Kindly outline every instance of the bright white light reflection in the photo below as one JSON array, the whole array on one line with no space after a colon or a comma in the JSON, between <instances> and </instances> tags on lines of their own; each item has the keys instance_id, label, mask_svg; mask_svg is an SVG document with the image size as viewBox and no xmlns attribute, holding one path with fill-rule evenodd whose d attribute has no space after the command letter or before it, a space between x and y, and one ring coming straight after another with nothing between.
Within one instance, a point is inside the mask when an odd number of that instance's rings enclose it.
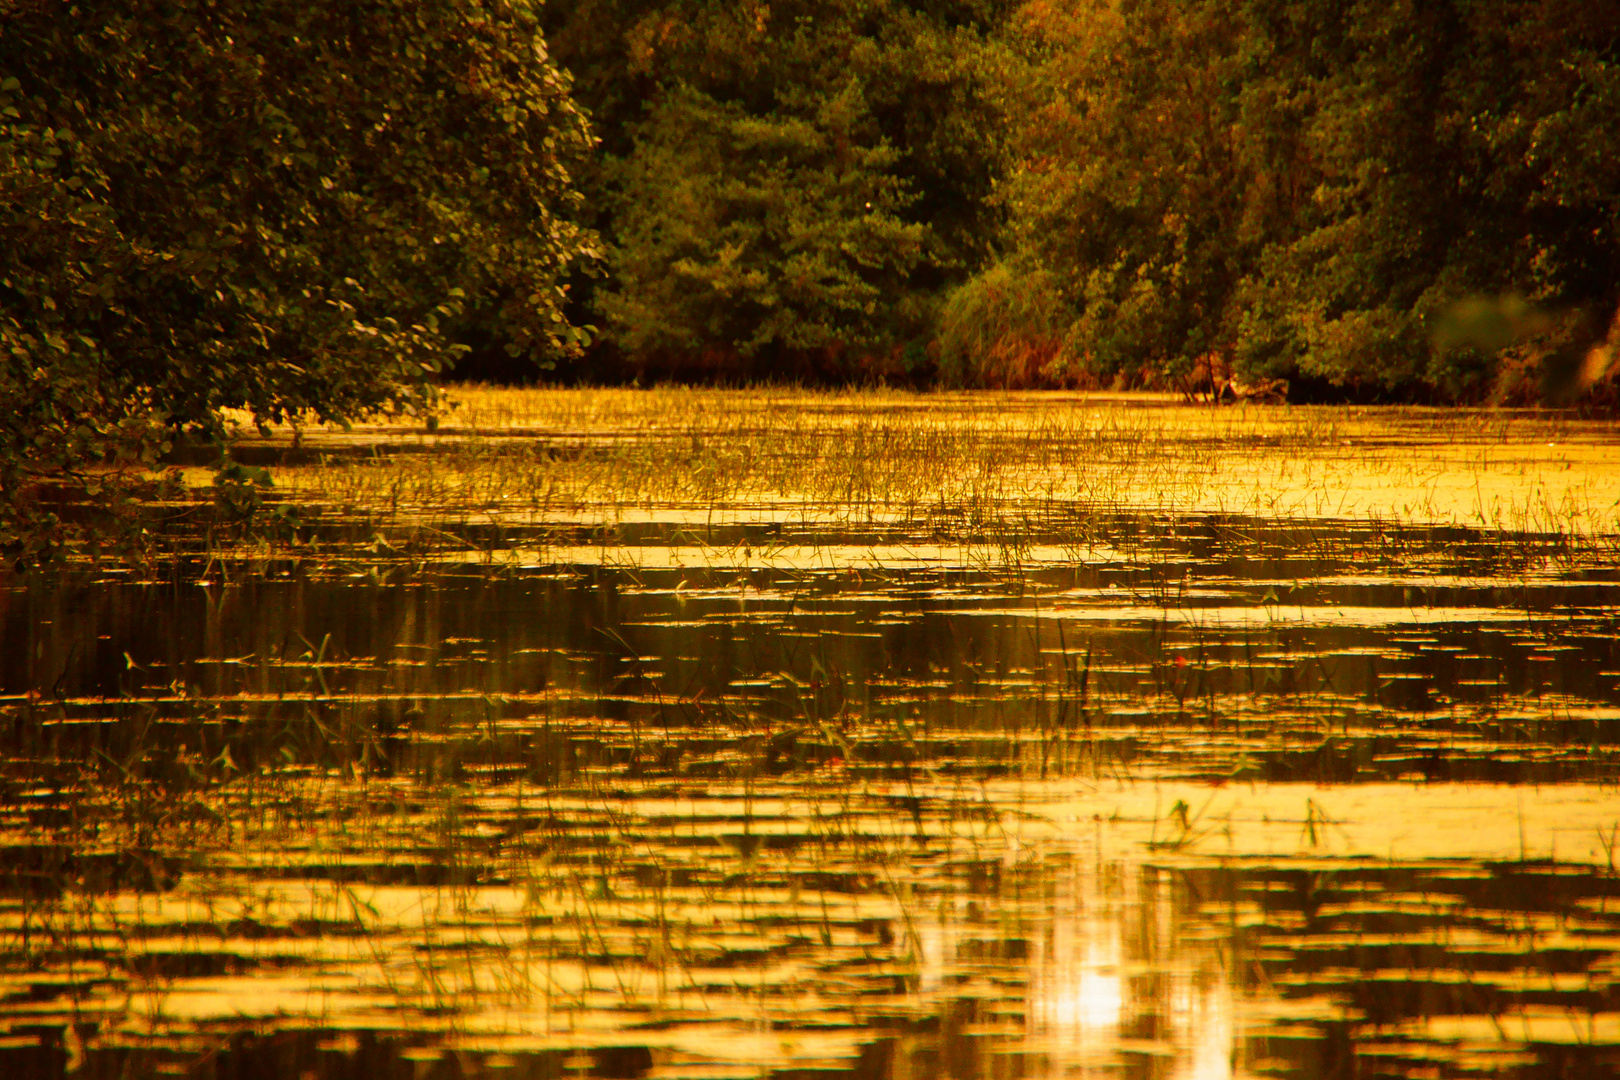
<instances>
[{"instance_id":1,"label":"bright white light reflection","mask_svg":"<svg viewBox=\"0 0 1620 1080\"><path fill-rule=\"evenodd\" d=\"M1121 950L1117 923L1097 918L1058 921L1052 928L1052 954L1044 966L1038 961L1033 976L1030 1018L1034 1027L1045 1034L1089 1041L1116 1035L1125 1009L1124 981L1120 973Z\"/></svg>"},{"instance_id":2,"label":"bright white light reflection","mask_svg":"<svg viewBox=\"0 0 1620 1080\"><path fill-rule=\"evenodd\" d=\"M1106 869L1087 865L1058 883L1050 926L1032 942L1028 1011L1029 1040L1049 1059L1054 1070L1081 1077L1117 1075L1119 1052L1130 1049L1166 1059L1163 1075L1178 1080L1229 1080L1233 1076L1234 1026L1232 989L1224 966L1211 943L1183 941L1171 877L1127 863Z\"/></svg>"}]
</instances>

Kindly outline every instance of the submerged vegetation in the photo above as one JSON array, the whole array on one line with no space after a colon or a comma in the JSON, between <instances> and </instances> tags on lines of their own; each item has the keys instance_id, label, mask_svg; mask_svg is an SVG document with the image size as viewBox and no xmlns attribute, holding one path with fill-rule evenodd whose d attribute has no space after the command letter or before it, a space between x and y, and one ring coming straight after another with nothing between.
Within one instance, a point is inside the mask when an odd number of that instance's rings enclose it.
<instances>
[{"instance_id":1,"label":"submerged vegetation","mask_svg":"<svg viewBox=\"0 0 1620 1080\"><path fill-rule=\"evenodd\" d=\"M420 424L288 429L238 441L233 488L182 467L173 501L147 518L159 554L134 566L70 547L56 569L9 576L0 595L0 1067L7 1077L280 1074L969 1077L1108 1072L1148 1076L1603 1076L1619 1049L1614 868L1620 656L1613 426L1540 414L1343 408L1208 408L1080 395L459 389L434 431Z\"/></svg>"}]
</instances>

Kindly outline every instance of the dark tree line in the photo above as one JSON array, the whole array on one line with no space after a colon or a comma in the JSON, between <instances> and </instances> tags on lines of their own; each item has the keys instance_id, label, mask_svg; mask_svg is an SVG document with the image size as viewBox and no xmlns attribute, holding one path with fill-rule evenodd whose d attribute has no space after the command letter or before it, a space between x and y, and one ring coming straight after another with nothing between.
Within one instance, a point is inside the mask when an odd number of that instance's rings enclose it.
<instances>
[{"instance_id":1,"label":"dark tree line","mask_svg":"<svg viewBox=\"0 0 1620 1080\"><path fill-rule=\"evenodd\" d=\"M500 370L599 380L676 377L1008 385L1168 385L1197 368L1288 379L1318 392L1448 401L1537 401L1614 393L1606 340L1620 292L1620 5L1568 0L898 0L414 0L317 5L283 0L0 0L0 493L14 537L42 483L106 484L105 461L153 461L179 432L217 436L229 408L262 423L296 415L343 421L377 409L426 410L442 371Z\"/></svg>"},{"instance_id":2,"label":"dark tree line","mask_svg":"<svg viewBox=\"0 0 1620 1080\"><path fill-rule=\"evenodd\" d=\"M1013 264L1060 274L1062 296L1074 313L1068 355L1105 373L1148 360L1175 370L1208 351L1225 352L1240 369L1452 401L1510 392L1528 362L1559 363L1593 346L1620 301L1620 158L1620 6L1544 0L1166 2L1030 11L1027 31L1038 46L1038 122L1027 126L1014 182L1026 231L1009 252ZM1485 303L1473 318L1460 303Z\"/></svg>"},{"instance_id":3,"label":"dark tree line","mask_svg":"<svg viewBox=\"0 0 1620 1080\"><path fill-rule=\"evenodd\" d=\"M719 4L688 0L576 0L547 8L548 33L604 143L582 184L611 258L580 310L604 335L577 371L589 377L682 375L895 380L976 385L1170 384L1199 365L1228 367L1250 378L1281 377L1317 394L1450 401L1565 399L1597 382L1609 354L1600 348L1620 297L1620 5L1563 0L860 0Z\"/></svg>"},{"instance_id":4,"label":"dark tree line","mask_svg":"<svg viewBox=\"0 0 1620 1080\"><path fill-rule=\"evenodd\" d=\"M585 374L842 380L925 371L941 296L993 257L1005 215L994 195L1008 158L1001 33L1014 9L1006 0L752 0L725 4L694 0L586 0L547 7L549 38L603 140L602 152L583 180L592 222L609 243L609 271L590 286L589 317L605 334L585 366Z\"/></svg>"}]
</instances>

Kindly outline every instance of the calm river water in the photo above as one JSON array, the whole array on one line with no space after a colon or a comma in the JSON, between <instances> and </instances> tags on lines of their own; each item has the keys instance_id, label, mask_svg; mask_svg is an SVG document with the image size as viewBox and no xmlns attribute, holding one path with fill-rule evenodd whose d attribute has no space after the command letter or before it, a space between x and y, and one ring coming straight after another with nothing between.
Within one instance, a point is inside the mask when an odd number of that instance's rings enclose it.
<instances>
[{"instance_id":1,"label":"calm river water","mask_svg":"<svg viewBox=\"0 0 1620 1080\"><path fill-rule=\"evenodd\" d=\"M157 576L84 568L8 580L0 594L0 1076L866 1078L1588 1077L1620 1074L1620 617L1620 575L1611 548L1531 532L1135 511L1088 515L1081 544L1071 521L1032 519L1015 552L883 527L768 518L705 528L656 520L511 546L511 558L439 562L268 560Z\"/></svg>"}]
</instances>

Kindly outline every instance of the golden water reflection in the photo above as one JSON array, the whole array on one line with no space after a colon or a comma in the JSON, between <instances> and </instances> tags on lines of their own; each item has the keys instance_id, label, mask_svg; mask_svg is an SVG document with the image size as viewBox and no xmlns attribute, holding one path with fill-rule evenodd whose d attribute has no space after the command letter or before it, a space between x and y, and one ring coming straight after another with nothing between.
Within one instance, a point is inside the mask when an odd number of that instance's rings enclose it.
<instances>
[{"instance_id":1,"label":"golden water reflection","mask_svg":"<svg viewBox=\"0 0 1620 1080\"><path fill-rule=\"evenodd\" d=\"M1614 432L1558 418L1307 410L1103 412L1077 397L803 398L537 394L526 414L444 429L436 453L354 454L276 467L284 486L325 514L272 539L219 550L209 536L165 572L98 565L0 582L0 1077L535 1077L1027 1078L1559 1078L1616 1075L1620 1049L1620 727L1620 567L1615 558Z\"/></svg>"},{"instance_id":2,"label":"golden water reflection","mask_svg":"<svg viewBox=\"0 0 1620 1080\"><path fill-rule=\"evenodd\" d=\"M165 1063L186 1074L224 1057L249 1070L304 1046L318 1075L345 1075L358 1054L474 1076L505 1068L612 1076L834 1076L1311 1077L1373 1066L1390 1075L1459 1075L1516 1064L1527 1075L1602 1075L1620 1050L1615 994L1620 938L1620 885L1605 862L1616 804L1605 790L1565 784L1533 793L1486 785L1099 784L1066 782L986 786L972 815L949 786L871 784L854 800L769 788L692 799L554 798L523 806L512 791L467 799L457 810L471 836L508 832L542 804L564 844L504 852L463 882L378 884L379 879L429 877L432 821L400 806L431 793L397 781L374 822L325 820L313 833L250 829L167 887L4 903L0 933L37 942L31 968L11 967L3 978L6 1076L151 1074ZM334 808L384 795L326 781L303 793ZM355 829L394 831L379 847L355 846ZM918 818L893 812L911 798L930 808ZM1205 799L1192 814L1162 810Z\"/></svg>"}]
</instances>

